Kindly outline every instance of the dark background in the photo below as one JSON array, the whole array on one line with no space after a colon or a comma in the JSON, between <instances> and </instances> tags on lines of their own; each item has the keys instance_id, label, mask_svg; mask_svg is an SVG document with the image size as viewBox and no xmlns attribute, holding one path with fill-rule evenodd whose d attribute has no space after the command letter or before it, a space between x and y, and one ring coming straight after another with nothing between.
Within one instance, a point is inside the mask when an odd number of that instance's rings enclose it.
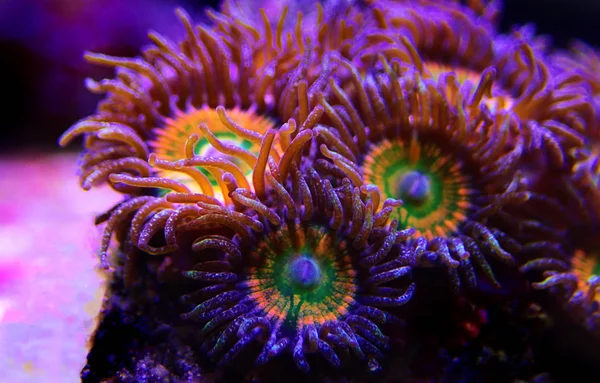
<instances>
[{"instance_id":1,"label":"dark background","mask_svg":"<svg viewBox=\"0 0 600 383\"><path fill-rule=\"evenodd\" d=\"M201 20L204 6L216 7L219 1L167 0L0 0L0 116L0 153L19 153L25 151L44 151L56 149L57 138L66 128L80 118L93 112L98 96L90 94L83 86L84 77L99 79L111 76L112 71L85 63L81 56L85 49L119 56L135 56L141 45L147 44L146 31L151 28L174 38L179 32L179 24L172 10L177 5L183 6L195 20ZM572 40L581 39L594 46L600 46L600 0L505 0L501 23L502 32L509 31L512 25L535 23L538 33L550 35L556 47L565 48Z\"/></svg>"}]
</instances>

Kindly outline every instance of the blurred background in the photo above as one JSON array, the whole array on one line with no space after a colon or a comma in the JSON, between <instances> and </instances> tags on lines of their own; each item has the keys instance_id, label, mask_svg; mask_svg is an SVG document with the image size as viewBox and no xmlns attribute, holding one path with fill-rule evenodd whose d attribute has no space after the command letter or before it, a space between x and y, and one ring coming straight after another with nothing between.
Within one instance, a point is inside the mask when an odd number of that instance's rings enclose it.
<instances>
[{"instance_id":1,"label":"blurred background","mask_svg":"<svg viewBox=\"0 0 600 383\"><path fill-rule=\"evenodd\" d=\"M91 94L84 88L83 81L85 77L102 78L111 76L112 70L87 64L82 57L83 51L87 50L120 56L135 56L140 47L148 42L147 33L149 29L154 29L170 37L175 37L182 31L173 11L176 6L183 6L196 19L203 15L202 8L208 6L216 7L219 0L207 1L179 0L0 0L0 88L5 96L1 108L3 136L0 142L0 150L8 152L19 152L24 148L55 149L58 136L71 124L78 119L93 112L99 97Z\"/></svg>"},{"instance_id":2,"label":"blurred background","mask_svg":"<svg viewBox=\"0 0 600 383\"><path fill-rule=\"evenodd\" d=\"M93 112L99 97L88 93L84 86L84 77L99 79L112 76L113 71L84 63L82 53L87 50L120 56L134 56L147 41L146 32L151 28L175 39L183 31L173 12L174 6L184 6L196 21L203 20L203 7L217 7L219 1L181 0L0 0L0 124L2 134L0 138L0 382L76 382L85 360L87 339L94 326L103 295L104 275L96 270L97 262L96 251L101 233L92 223L94 216L117 202L118 197L105 187L85 193L79 189L75 176L77 144L71 147L72 152L58 150L56 142L59 135L76 120ZM557 47L564 48L572 41L579 39L600 47L600 0L504 0L504 10L501 22L502 32L508 31L511 25L534 23L538 33L549 35ZM302 2L307 0L280 0Z\"/></svg>"}]
</instances>

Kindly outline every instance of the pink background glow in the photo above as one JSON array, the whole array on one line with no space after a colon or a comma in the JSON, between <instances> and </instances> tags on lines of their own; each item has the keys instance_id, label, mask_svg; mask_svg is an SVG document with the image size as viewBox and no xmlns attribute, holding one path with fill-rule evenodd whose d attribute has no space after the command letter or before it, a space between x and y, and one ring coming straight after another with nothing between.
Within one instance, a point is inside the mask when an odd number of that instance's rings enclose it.
<instances>
[{"instance_id":1,"label":"pink background glow","mask_svg":"<svg viewBox=\"0 0 600 383\"><path fill-rule=\"evenodd\" d=\"M76 181L76 157L72 155L39 155L0 158L0 382L79 382L79 373L85 362L88 338L95 325L95 321L102 299L105 277L97 268L96 250L101 230L93 225L93 217L118 201L119 197L106 187L86 192L82 191Z\"/></svg>"}]
</instances>

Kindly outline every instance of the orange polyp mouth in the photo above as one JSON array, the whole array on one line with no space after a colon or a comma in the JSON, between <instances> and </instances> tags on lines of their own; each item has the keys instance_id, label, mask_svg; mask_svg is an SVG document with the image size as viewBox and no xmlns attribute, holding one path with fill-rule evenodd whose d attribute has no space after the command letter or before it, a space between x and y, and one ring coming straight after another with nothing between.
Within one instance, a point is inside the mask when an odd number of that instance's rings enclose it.
<instances>
[{"instance_id":1,"label":"orange polyp mouth","mask_svg":"<svg viewBox=\"0 0 600 383\"><path fill-rule=\"evenodd\" d=\"M431 61L426 61L428 62L424 62L424 69L431 78L438 80L440 76L444 73L448 73L452 72L455 74L458 81L461 85L467 81L470 81L475 84L479 82L481 77L481 73L474 70L463 67L457 66L453 66L439 63Z\"/></svg>"},{"instance_id":2,"label":"orange polyp mouth","mask_svg":"<svg viewBox=\"0 0 600 383\"><path fill-rule=\"evenodd\" d=\"M442 75L453 74L460 88L466 84L471 84L471 94L473 94L478 86L483 80L483 71L478 71L464 67L448 65L430 61L423 62L426 77L439 81ZM495 84L492 84L491 95L483 97L482 101L489 109L493 113L503 110L511 109L515 102L513 98Z\"/></svg>"},{"instance_id":3,"label":"orange polyp mouth","mask_svg":"<svg viewBox=\"0 0 600 383\"><path fill-rule=\"evenodd\" d=\"M173 162L188 158L190 154L200 157L221 159L231 162L242 172L251 186L253 167L241 158L230 152L229 148L241 149L254 156L258 156L261 144L256 140L241 136L236 132L229 129L222 121L217 110L209 107L204 107L181 113L174 118L166 120L165 126L155 129L156 138L149 143L157 158ZM224 110L229 119L235 124L242 128L262 136L270 129L275 126L275 122L266 116L258 115L251 111L234 108L232 109ZM157 173L159 177L171 179L183 183L194 193L199 193L203 192L197 182L187 174L173 170L157 169ZM215 191L215 197L220 200L224 200L220 188L220 181L216 175L203 167L199 166L197 170L201 171L208 179ZM197 136L197 140L193 146L193 153L188 153L187 142L193 135ZM216 139L224 147L220 150L211 143L211 139ZM206 137L209 133L213 138Z\"/></svg>"},{"instance_id":4,"label":"orange polyp mouth","mask_svg":"<svg viewBox=\"0 0 600 383\"><path fill-rule=\"evenodd\" d=\"M578 284L578 289L582 291L586 291L588 287L588 283L587 282L589 278L596 275L600 275L600 252L596 251L587 252L580 249L575 251L572 263L572 272L577 276Z\"/></svg>"}]
</instances>

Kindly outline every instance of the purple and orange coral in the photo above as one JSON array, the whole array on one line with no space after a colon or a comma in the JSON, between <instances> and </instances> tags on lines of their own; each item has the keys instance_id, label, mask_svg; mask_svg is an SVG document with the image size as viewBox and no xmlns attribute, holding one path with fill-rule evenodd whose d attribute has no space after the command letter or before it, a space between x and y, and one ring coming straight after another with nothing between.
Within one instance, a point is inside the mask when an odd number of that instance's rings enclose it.
<instances>
[{"instance_id":1,"label":"purple and orange coral","mask_svg":"<svg viewBox=\"0 0 600 383\"><path fill-rule=\"evenodd\" d=\"M182 9L175 11L187 33L175 42L155 32L139 58L120 58L88 53L88 61L116 68L116 78L86 82L90 91L106 94L96 113L77 122L59 139L62 146L83 135L80 178L83 189L106 182L123 195L123 201L96 220L106 226L99 253L103 267L112 270L112 283L83 375L84 381L138 381L143 378L176 381L266 381L282 379L333 381L502 381L564 379L560 369L584 365L591 370L600 331L597 264L600 165L597 155L597 60L590 56L551 53L551 46L524 27L504 36L496 29L499 7L496 1L368 1L324 10L318 3L305 19L301 11L290 17L286 7L275 18L264 10L254 13L230 0L219 12L209 12L210 24L195 25ZM584 351L568 357L544 347L563 333L576 334ZM119 249L108 251L114 235ZM552 363L560 355L563 366Z\"/></svg>"}]
</instances>

